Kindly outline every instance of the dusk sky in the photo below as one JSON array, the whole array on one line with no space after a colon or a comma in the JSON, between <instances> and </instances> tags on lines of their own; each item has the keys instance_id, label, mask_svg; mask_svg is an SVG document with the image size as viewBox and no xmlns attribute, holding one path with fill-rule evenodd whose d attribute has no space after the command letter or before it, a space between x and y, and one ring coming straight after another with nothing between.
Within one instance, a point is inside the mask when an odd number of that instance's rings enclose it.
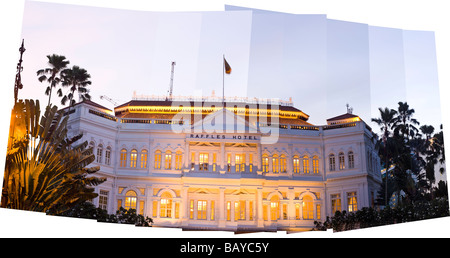
<instances>
[{"instance_id":1,"label":"dusk sky","mask_svg":"<svg viewBox=\"0 0 450 258\"><path fill-rule=\"evenodd\" d=\"M225 96L293 99L294 105L309 115L311 124L326 124L326 119L345 113L347 102L356 114L369 124L372 117L378 117L378 107L397 108L397 101L407 101L416 111L417 118L424 123L430 123L436 127L441 123L441 117L434 36L433 32L414 31L372 26L365 24L330 19L324 14L291 14L227 6L224 11L198 12L160 12L125 10L27 1L25 6L22 35L26 42L26 70L23 74L23 82L26 88L20 92L22 98L38 97L46 103L47 97L43 94L46 84L37 82L36 71L47 66L45 56L53 53L63 55L74 65L83 66L92 76L91 90L92 100L108 107L114 107L108 101L100 99L100 95L106 95L121 104L130 100L134 92L147 95L167 95L169 87L171 62L176 61L173 94L187 96L210 96L214 89L216 96L222 96L222 55L226 57L232 68L232 73L225 76ZM52 102L60 106L59 99L53 94ZM426 86L426 96L423 91Z\"/></svg>"},{"instance_id":2,"label":"dusk sky","mask_svg":"<svg viewBox=\"0 0 450 258\"><path fill-rule=\"evenodd\" d=\"M450 106L444 100L449 97L450 39L447 1L365 0L270 1L266 0L167 0L163 1L119 0L48 0L55 3L9 0L0 9L2 36L2 85L12 85L2 95L3 108L8 111L12 106L12 86L21 38L25 38L23 81L25 88L18 93L20 98L38 98L46 104L45 85L38 82L35 72L46 66L46 55L54 53L64 55L71 61L71 65L80 65L92 75L92 96L95 101L112 109L111 103L100 99L99 95L106 95L121 103L130 100L135 89L138 94L168 94L171 61L176 61L174 88L174 95L210 95L213 88L220 97L222 86L222 54L226 57L233 69L232 75L225 75L226 95L287 98L292 96L295 106L311 116L310 123L325 124L325 119L345 112L346 102L367 122L378 115L378 106L396 108L398 100L406 100L416 111L415 117L424 124L440 125L443 117L447 128ZM52 218L47 222L36 214L23 213L1 210L2 233L12 235L26 231L29 236L42 236L43 232L55 232L62 236L83 236L86 228L70 221L62 227ZM370 236L386 236L386 231L392 236L436 236L436 229L449 228L448 220L445 224L430 221L400 226L402 230L382 227L371 229ZM224 4L277 11L279 13L242 10L225 10ZM96 236L108 236L116 232L115 226L111 231L103 229L90 232ZM120 233L126 236L148 236L132 227L129 233L125 230ZM8 123L4 123L2 143L6 146ZM345 62L329 58L338 58L341 51L346 51ZM342 32L346 37L328 32L330 27ZM3 121L9 121L10 111L3 113ZM272 88L257 87L267 82ZM197 233L175 231L179 235ZM78 4L87 6L62 5L58 3ZM102 227L98 222L89 227ZM340 235L354 234L359 232L347 232ZM284 39L272 37L282 34ZM265 22L270 20L271 28ZM283 64L283 67L269 64ZM59 98L52 101L59 104ZM168 234L166 229L160 234ZM379 129L372 124L374 131Z\"/></svg>"}]
</instances>

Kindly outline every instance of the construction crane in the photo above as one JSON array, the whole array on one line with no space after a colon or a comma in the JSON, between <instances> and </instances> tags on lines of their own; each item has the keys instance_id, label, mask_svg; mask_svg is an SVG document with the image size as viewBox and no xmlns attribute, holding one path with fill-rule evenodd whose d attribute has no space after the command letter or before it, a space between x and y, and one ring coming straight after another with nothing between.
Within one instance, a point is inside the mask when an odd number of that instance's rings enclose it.
<instances>
[{"instance_id":1,"label":"construction crane","mask_svg":"<svg viewBox=\"0 0 450 258\"><path fill-rule=\"evenodd\" d=\"M106 95L102 95L101 94L100 99L104 99L108 101L114 105L114 106L118 106L118 103L113 100L107 96Z\"/></svg>"},{"instance_id":2,"label":"construction crane","mask_svg":"<svg viewBox=\"0 0 450 258\"><path fill-rule=\"evenodd\" d=\"M168 99L171 100L172 100L173 86L174 70L174 68L176 64L177 63L173 61L171 64L171 70L170 85L169 92L168 90L169 95Z\"/></svg>"}]
</instances>

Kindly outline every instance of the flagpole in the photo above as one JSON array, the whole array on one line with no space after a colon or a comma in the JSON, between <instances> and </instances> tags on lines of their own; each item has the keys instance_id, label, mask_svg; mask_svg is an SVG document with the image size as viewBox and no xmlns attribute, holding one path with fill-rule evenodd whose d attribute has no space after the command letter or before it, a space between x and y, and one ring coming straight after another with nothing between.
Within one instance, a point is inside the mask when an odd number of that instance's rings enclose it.
<instances>
[{"instance_id":1,"label":"flagpole","mask_svg":"<svg viewBox=\"0 0 450 258\"><path fill-rule=\"evenodd\" d=\"M223 94L222 103L224 107L224 98L225 100L224 93L224 82L225 66L225 58L223 53L223 69L222 67L223 75Z\"/></svg>"}]
</instances>

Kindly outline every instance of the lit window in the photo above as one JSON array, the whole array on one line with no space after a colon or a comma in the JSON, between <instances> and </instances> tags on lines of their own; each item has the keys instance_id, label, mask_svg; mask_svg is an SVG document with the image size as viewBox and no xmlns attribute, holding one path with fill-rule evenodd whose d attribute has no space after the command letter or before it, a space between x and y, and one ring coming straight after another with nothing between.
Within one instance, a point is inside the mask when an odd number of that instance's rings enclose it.
<instances>
[{"instance_id":1,"label":"lit window","mask_svg":"<svg viewBox=\"0 0 450 258\"><path fill-rule=\"evenodd\" d=\"M253 154L249 154L249 172L253 172Z\"/></svg>"},{"instance_id":2,"label":"lit window","mask_svg":"<svg viewBox=\"0 0 450 258\"><path fill-rule=\"evenodd\" d=\"M356 192L349 192L348 194L347 192L347 197L348 211L351 212L355 212L357 209L357 199Z\"/></svg>"},{"instance_id":3,"label":"lit window","mask_svg":"<svg viewBox=\"0 0 450 258\"><path fill-rule=\"evenodd\" d=\"M285 155L281 155L280 160L280 172L285 173L287 170L287 164L286 157Z\"/></svg>"},{"instance_id":4,"label":"lit window","mask_svg":"<svg viewBox=\"0 0 450 258\"><path fill-rule=\"evenodd\" d=\"M320 204L316 204L316 219L319 220L321 219L321 206Z\"/></svg>"},{"instance_id":5,"label":"lit window","mask_svg":"<svg viewBox=\"0 0 450 258\"><path fill-rule=\"evenodd\" d=\"M299 158L298 156L294 156L293 159L293 165L294 173L299 173L300 171L299 162Z\"/></svg>"},{"instance_id":6,"label":"lit window","mask_svg":"<svg viewBox=\"0 0 450 258\"><path fill-rule=\"evenodd\" d=\"M279 158L277 154L274 154L272 160L272 169L273 173L278 173L279 171Z\"/></svg>"},{"instance_id":7,"label":"lit window","mask_svg":"<svg viewBox=\"0 0 450 258\"><path fill-rule=\"evenodd\" d=\"M102 159L103 147L104 146L100 145L97 147L97 158L96 156L97 160L97 163L102 163Z\"/></svg>"},{"instance_id":8,"label":"lit window","mask_svg":"<svg viewBox=\"0 0 450 258\"><path fill-rule=\"evenodd\" d=\"M319 160L318 156L314 156L313 159L313 172L314 174L318 174L319 172Z\"/></svg>"},{"instance_id":9,"label":"lit window","mask_svg":"<svg viewBox=\"0 0 450 258\"><path fill-rule=\"evenodd\" d=\"M238 172L244 172L245 170L245 154L236 154L235 157L235 171Z\"/></svg>"},{"instance_id":10,"label":"lit window","mask_svg":"<svg viewBox=\"0 0 450 258\"><path fill-rule=\"evenodd\" d=\"M190 217L188 218L193 219L194 213L194 200L191 200L190 203L190 208L189 213L190 211Z\"/></svg>"},{"instance_id":11,"label":"lit window","mask_svg":"<svg viewBox=\"0 0 450 258\"><path fill-rule=\"evenodd\" d=\"M298 204L295 204L295 215L297 220L301 219L300 218L300 204L296 203Z\"/></svg>"},{"instance_id":12,"label":"lit window","mask_svg":"<svg viewBox=\"0 0 450 258\"><path fill-rule=\"evenodd\" d=\"M217 168L217 154L215 153L213 153L213 165L212 163L213 168L213 172L216 172Z\"/></svg>"},{"instance_id":13,"label":"lit window","mask_svg":"<svg viewBox=\"0 0 450 258\"><path fill-rule=\"evenodd\" d=\"M209 159L209 154L207 153L200 153L199 156L199 170L208 171Z\"/></svg>"},{"instance_id":14,"label":"lit window","mask_svg":"<svg viewBox=\"0 0 450 258\"><path fill-rule=\"evenodd\" d=\"M181 151L177 151L175 157L175 169L180 170L182 167L182 153Z\"/></svg>"},{"instance_id":15,"label":"lit window","mask_svg":"<svg viewBox=\"0 0 450 258\"><path fill-rule=\"evenodd\" d=\"M249 201L249 220L252 221L253 219L253 201Z\"/></svg>"},{"instance_id":16,"label":"lit window","mask_svg":"<svg viewBox=\"0 0 450 258\"><path fill-rule=\"evenodd\" d=\"M120 167L126 167L127 156L127 152L126 149L122 149L120 153Z\"/></svg>"},{"instance_id":17,"label":"lit window","mask_svg":"<svg viewBox=\"0 0 450 258\"><path fill-rule=\"evenodd\" d=\"M246 201L244 200L239 200L241 201L236 201L234 202L235 206L235 215L234 219L237 220L245 220L246 214Z\"/></svg>"},{"instance_id":18,"label":"lit window","mask_svg":"<svg viewBox=\"0 0 450 258\"><path fill-rule=\"evenodd\" d=\"M145 202L142 200L140 200L139 203L139 214L142 215L144 214Z\"/></svg>"},{"instance_id":19,"label":"lit window","mask_svg":"<svg viewBox=\"0 0 450 258\"><path fill-rule=\"evenodd\" d=\"M162 154L161 151L157 150L155 153L155 157L154 166L155 169L161 169L161 158Z\"/></svg>"},{"instance_id":20,"label":"lit window","mask_svg":"<svg viewBox=\"0 0 450 258\"><path fill-rule=\"evenodd\" d=\"M137 194L133 191L132 192L131 190L127 192L125 198L125 209L136 209Z\"/></svg>"},{"instance_id":21,"label":"lit window","mask_svg":"<svg viewBox=\"0 0 450 258\"><path fill-rule=\"evenodd\" d=\"M164 192L161 196L160 205L160 217L167 218L171 218L172 216L172 196L168 192Z\"/></svg>"},{"instance_id":22,"label":"lit window","mask_svg":"<svg viewBox=\"0 0 450 258\"><path fill-rule=\"evenodd\" d=\"M99 208L102 209L107 210L108 200L108 196L109 192L104 190L100 190L99 193Z\"/></svg>"},{"instance_id":23,"label":"lit window","mask_svg":"<svg viewBox=\"0 0 450 258\"><path fill-rule=\"evenodd\" d=\"M168 150L165 154L165 169L171 169L172 157L172 153L169 151Z\"/></svg>"},{"instance_id":24,"label":"lit window","mask_svg":"<svg viewBox=\"0 0 450 258\"><path fill-rule=\"evenodd\" d=\"M210 212L210 220L214 220L215 218L215 201L213 200L211 200L211 204L210 207L211 205Z\"/></svg>"},{"instance_id":25,"label":"lit window","mask_svg":"<svg viewBox=\"0 0 450 258\"><path fill-rule=\"evenodd\" d=\"M191 170L193 171L195 168L195 152L191 152Z\"/></svg>"},{"instance_id":26,"label":"lit window","mask_svg":"<svg viewBox=\"0 0 450 258\"><path fill-rule=\"evenodd\" d=\"M340 194L332 194L331 197L332 214L333 215L334 215L336 211L341 211L341 199Z\"/></svg>"},{"instance_id":27,"label":"lit window","mask_svg":"<svg viewBox=\"0 0 450 258\"><path fill-rule=\"evenodd\" d=\"M230 172L231 170L231 155L229 152L227 155L227 172Z\"/></svg>"},{"instance_id":28,"label":"lit window","mask_svg":"<svg viewBox=\"0 0 450 258\"><path fill-rule=\"evenodd\" d=\"M329 157L329 167L330 171L334 171L335 169L335 156L334 154L330 154Z\"/></svg>"},{"instance_id":29,"label":"lit window","mask_svg":"<svg viewBox=\"0 0 450 258\"><path fill-rule=\"evenodd\" d=\"M178 219L179 218L179 214L180 204L179 202L175 202L175 218Z\"/></svg>"},{"instance_id":30,"label":"lit window","mask_svg":"<svg viewBox=\"0 0 450 258\"><path fill-rule=\"evenodd\" d=\"M262 157L262 169L263 171L261 172L269 172L269 159L267 155L265 153Z\"/></svg>"},{"instance_id":31,"label":"lit window","mask_svg":"<svg viewBox=\"0 0 450 258\"><path fill-rule=\"evenodd\" d=\"M203 200L199 200L197 203L197 219L205 220L207 215L207 201Z\"/></svg>"},{"instance_id":32,"label":"lit window","mask_svg":"<svg viewBox=\"0 0 450 258\"><path fill-rule=\"evenodd\" d=\"M105 163L106 165L110 165L111 163L111 148L109 147L107 147L105 154Z\"/></svg>"},{"instance_id":33,"label":"lit window","mask_svg":"<svg viewBox=\"0 0 450 258\"><path fill-rule=\"evenodd\" d=\"M354 154L351 150L348 154L348 165L349 169L355 168L354 167Z\"/></svg>"},{"instance_id":34,"label":"lit window","mask_svg":"<svg viewBox=\"0 0 450 258\"><path fill-rule=\"evenodd\" d=\"M226 206L227 212L227 221L230 221L231 219L231 202L229 201L228 200L226 204L228 205Z\"/></svg>"},{"instance_id":35,"label":"lit window","mask_svg":"<svg viewBox=\"0 0 450 258\"><path fill-rule=\"evenodd\" d=\"M143 168L147 168L147 158L148 154L147 150L143 150L141 151L140 160L140 167Z\"/></svg>"},{"instance_id":36,"label":"lit window","mask_svg":"<svg viewBox=\"0 0 450 258\"><path fill-rule=\"evenodd\" d=\"M136 167L137 159L137 151L133 149L131 152L130 159L130 166L131 168L135 168Z\"/></svg>"},{"instance_id":37,"label":"lit window","mask_svg":"<svg viewBox=\"0 0 450 258\"><path fill-rule=\"evenodd\" d=\"M303 215L303 219L308 220L314 219L313 214L313 201L312 197L308 196L304 196L306 197L303 197L303 209L302 211Z\"/></svg>"},{"instance_id":38,"label":"lit window","mask_svg":"<svg viewBox=\"0 0 450 258\"><path fill-rule=\"evenodd\" d=\"M339 155L339 169L341 170L345 169L345 157L344 153L340 152Z\"/></svg>"},{"instance_id":39,"label":"lit window","mask_svg":"<svg viewBox=\"0 0 450 258\"><path fill-rule=\"evenodd\" d=\"M279 197L275 195L271 198L270 207L270 214L271 220L275 220L279 219Z\"/></svg>"},{"instance_id":40,"label":"lit window","mask_svg":"<svg viewBox=\"0 0 450 258\"><path fill-rule=\"evenodd\" d=\"M306 155L304 155L302 160L303 162L303 173L305 174L309 174L310 170L309 172L309 157Z\"/></svg>"}]
</instances>

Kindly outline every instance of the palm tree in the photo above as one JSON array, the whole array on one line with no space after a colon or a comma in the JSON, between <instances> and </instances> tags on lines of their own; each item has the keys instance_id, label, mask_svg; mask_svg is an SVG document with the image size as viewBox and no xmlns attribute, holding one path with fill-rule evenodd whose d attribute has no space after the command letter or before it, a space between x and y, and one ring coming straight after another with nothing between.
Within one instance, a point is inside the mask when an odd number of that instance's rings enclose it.
<instances>
[{"instance_id":1,"label":"palm tree","mask_svg":"<svg viewBox=\"0 0 450 258\"><path fill-rule=\"evenodd\" d=\"M406 137L407 142L409 142L409 137L412 136L412 137L419 131L414 125L418 125L420 124L416 119L412 118L413 114L415 113L415 109L410 109L408 104L406 103L408 102L399 102L398 105L398 114L396 118L395 119L395 133L401 132L402 138Z\"/></svg>"},{"instance_id":2,"label":"palm tree","mask_svg":"<svg viewBox=\"0 0 450 258\"><path fill-rule=\"evenodd\" d=\"M71 107L77 102L73 99L75 94L73 93L78 92L79 96L82 101L86 100L90 100L91 97L88 92L87 85L91 85L90 76L85 69L79 67L74 65L71 69L65 69L62 73L63 80L61 84L65 87L69 87L69 93L62 98L61 104L65 105L68 100L69 102L69 112ZM61 88L58 92L59 95L62 96Z\"/></svg>"},{"instance_id":3,"label":"palm tree","mask_svg":"<svg viewBox=\"0 0 450 258\"><path fill-rule=\"evenodd\" d=\"M372 118L372 121L378 124L383 134L382 141L384 146L385 166L386 170L385 175L385 206L387 206L388 202L388 182L389 166L388 149L387 142L388 144L388 139L390 135L390 131L395 123L395 115L398 113L394 110L386 107L385 109L379 108L380 114L380 118Z\"/></svg>"},{"instance_id":4,"label":"palm tree","mask_svg":"<svg viewBox=\"0 0 450 258\"><path fill-rule=\"evenodd\" d=\"M46 89L45 94L49 96L48 107L50 103L52 93L52 89L56 87L61 81L60 74L67 66L70 62L66 58L65 56L53 54L54 55L47 55L48 61L50 67L38 70L37 72L38 80L41 82L46 81L50 84Z\"/></svg>"},{"instance_id":5,"label":"palm tree","mask_svg":"<svg viewBox=\"0 0 450 258\"><path fill-rule=\"evenodd\" d=\"M105 181L105 178L87 177L97 171L99 167L85 168L95 159L92 148L86 148L87 141L73 147L73 143L77 142L82 136L78 135L70 139L66 138L68 116L64 116L58 111L56 106L47 106L44 115L40 117L39 101L27 100L17 102L14 107L12 120L15 126L10 134L10 141L8 145L3 190L2 207L58 214L82 202L96 197L92 187Z\"/></svg>"}]
</instances>

